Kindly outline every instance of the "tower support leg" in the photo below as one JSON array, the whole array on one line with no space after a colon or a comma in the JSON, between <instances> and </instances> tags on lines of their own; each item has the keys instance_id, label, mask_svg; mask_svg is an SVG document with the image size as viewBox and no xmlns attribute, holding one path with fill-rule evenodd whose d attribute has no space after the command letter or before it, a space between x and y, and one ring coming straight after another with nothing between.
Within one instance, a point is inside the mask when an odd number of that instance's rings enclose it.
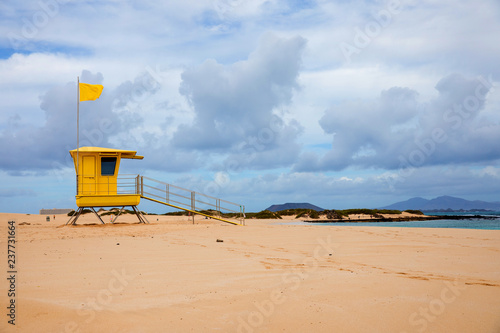
<instances>
[{"instance_id":1,"label":"tower support leg","mask_svg":"<svg viewBox=\"0 0 500 333\"><path fill-rule=\"evenodd\" d=\"M83 209L81 206L70 218L66 224L66 225L71 224L69 225L74 225L82 213Z\"/></svg>"},{"instance_id":2,"label":"tower support leg","mask_svg":"<svg viewBox=\"0 0 500 333\"><path fill-rule=\"evenodd\" d=\"M78 219L81 215L85 207L79 207L77 211L72 215L66 224L67 225L75 225ZM131 206L135 214L138 218L139 219L139 223L149 224L149 222L146 218L136 206ZM86 207L91 209L92 211L97 217L102 224L106 224L95 210L94 207ZM125 206L123 206L120 210L118 214L111 222L113 224L116 222L117 218L121 215L123 211Z\"/></svg>"},{"instance_id":3,"label":"tower support leg","mask_svg":"<svg viewBox=\"0 0 500 333\"><path fill-rule=\"evenodd\" d=\"M148 223L149 225L149 222L142 213L138 210L136 206L132 206L133 209L140 222L140 223L144 223L144 224Z\"/></svg>"},{"instance_id":4,"label":"tower support leg","mask_svg":"<svg viewBox=\"0 0 500 333\"><path fill-rule=\"evenodd\" d=\"M102 224L106 224L105 223L96 211L95 211L94 207L90 207L90 208L98 218Z\"/></svg>"},{"instance_id":5,"label":"tower support leg","mask_svg":"<svg viewBox=\"0 0 500 333\"><path fill-rule=\"evenodd\" d=\"M125 206L123 206L120 210L118 214L111 222L111 223L115 224L114 223L117 219L122 213L124 209Z\"/></svg>"}]
</instances>

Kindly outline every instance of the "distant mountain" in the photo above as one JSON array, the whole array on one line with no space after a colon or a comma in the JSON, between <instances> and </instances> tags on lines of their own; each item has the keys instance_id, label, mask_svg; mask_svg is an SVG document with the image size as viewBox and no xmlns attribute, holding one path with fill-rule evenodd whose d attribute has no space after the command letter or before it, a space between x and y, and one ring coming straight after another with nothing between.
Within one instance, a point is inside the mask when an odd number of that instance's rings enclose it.
<instances>
[{"instance_id":1,"label":"distant mountain","mask_svg":"<svg viewBox=\"0 0 500 333\"><path fill-rule=\"evenodd\" d=\"M457 210L461 209L466 210L480 209L491 210L500 210L500 202L488 202L476 200L475 201L471 201L455 197L447 196L441 196L430 200L418 197L412 198L408 200L395 203L381 208L382 209L387 209L406 210L410 209L421 210L433 210L448 209Z\"/></svg>"},{"instance_id":2,"label":"distant mountain","mask_svg":"<svg viewBox=\"0 0 500 333\"><path fill-rule=\"evenodd\" d=\"M318 211L323 211L324 209L309 203L284 203L286 204L273 205L265 209L274 212L275 212L283 210L292 209L310 209Z\"/></svg>"}]
</instances>

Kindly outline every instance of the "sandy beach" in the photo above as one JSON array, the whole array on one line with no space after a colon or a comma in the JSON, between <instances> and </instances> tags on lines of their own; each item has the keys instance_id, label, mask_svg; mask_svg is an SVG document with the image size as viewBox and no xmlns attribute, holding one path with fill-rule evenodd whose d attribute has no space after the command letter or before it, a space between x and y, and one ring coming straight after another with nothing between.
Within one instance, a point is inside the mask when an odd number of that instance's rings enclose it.
<instances>
[{"instance_id":1,"label":"sandy beach","mask_svg":"<svg viewBox=\"0 0 500 333\"><path fill-rule=\"evenodd\" d=\"M2 213L0 217L0 253L4 277L0 286L2 317L0 332L457 332L500 332L500 231L480 230L293 225L293 218L280 220L247 220L244 228L197 217L194 225L189 217L146 216L152 224L136 224L136 216L121 216L117 225L98 225L95 217L89 214L82 217L76 226L64 226L68 216L58 215L48 223L45 216ZM8 222L16 220L15 326L8 323L9 289L7 258Z\"/></svg>"}]
</instances>

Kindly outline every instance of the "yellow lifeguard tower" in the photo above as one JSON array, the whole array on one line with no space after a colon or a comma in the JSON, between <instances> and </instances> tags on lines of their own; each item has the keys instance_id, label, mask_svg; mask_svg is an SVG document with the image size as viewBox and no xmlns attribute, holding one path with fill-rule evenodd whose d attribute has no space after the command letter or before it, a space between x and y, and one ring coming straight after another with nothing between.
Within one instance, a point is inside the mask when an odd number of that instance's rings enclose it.
<instances>
[{"instance_id":1,"label":"yellow lifeguard tower","mask_svg":"<svg viewBox=\"0 0 500 333\"><path fill-rule=\"evenodd\" d=\"M141 222L147 221L136 207L140 202L141 196L135 188L135 183L128 182L129 188L132 183L133 191L123 188L119 191L118 173L120 162L122 158L133 159L143 159L143 156L136 155L136 151L123 150L97 147L83 147L70 151L75 167L77 179L77 186L76 203L79 209L72 219L68 223L74 224L84 208L88 207L96 214L101 222L104 223L98 214L95 212L94 207L111 207L122 206L122 210L125 206L130 206L133 208ZM119 185L124 186L123 180Z\"/></svg>"},{"instance_id":2,"label":"yellow lifeguard tower","mask_svg":"<svg viewBox=\"0 0 500 333\"><path fill-rule=\"evenodd\" d=\"M125 206L131 206L141 223L149 223L136 206L140 203L141 198L189 212L193 217L193 224L195 214L237 225L244 224L245 213L244 206L204 194L196 192L140 175L118 175L121 159L143 159L143 156L138 156L135 151L95 147L81 147L70 151L75 166L77 183L76 188L76 203L79 208L66 224L74 224L82 213L84 208L90 208L104 225L104 222L96 211L95 207L121 207L120 211L112 221L113 224L123 211ZM228 220L235 217L239 222ZM226 212L227 217L223 216L222 211Z\"/></svg>"}]
</instances>

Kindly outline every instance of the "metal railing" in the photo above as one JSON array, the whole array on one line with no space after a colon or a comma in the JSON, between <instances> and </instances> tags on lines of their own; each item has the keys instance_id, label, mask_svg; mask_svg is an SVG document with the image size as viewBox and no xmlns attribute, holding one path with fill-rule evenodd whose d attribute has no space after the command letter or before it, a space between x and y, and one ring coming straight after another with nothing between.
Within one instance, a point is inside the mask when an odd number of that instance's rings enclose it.
<instances>
[{"instance_id":1,"label":"metal railing","mask_svg":"<svg viewBox=\"0 0 500 333\"><path fill-rule=\"evenodd\" d=\"M211 215L215 217L222 217L233 216L244 225L245 211L245 206L239 204L187 189L174 185L147 177L138 175L136 178L136 192L144 197L149 197L165 203L171 205L198 212L205 211L207 215Z\"/></svg>"},{"instance_id":2,"label":"metal railing","mask_svg":"<svg viewBox=\"0 0 500 333\"><path fill-rule=\"evenodd\" d=\"M123 175L118 175L117 193L120 194L139 194L137 190L136 184L138 175L133 174L125 174Z\"/></svg>"},{"instance_id":3,"label":"metal railing","mask_svg":"<svg viewBox=\"0 0 500 333\"><path fill-rule=\"evenodd\" d=\"M105 195L128 194L139 194L136 188L136 180L137 176L133 174L126 174L122 175L118 175L117 178L109 177L101 177L97 182L95 177L77 177L77 195Z\"/></svg>"}]
</instances>

